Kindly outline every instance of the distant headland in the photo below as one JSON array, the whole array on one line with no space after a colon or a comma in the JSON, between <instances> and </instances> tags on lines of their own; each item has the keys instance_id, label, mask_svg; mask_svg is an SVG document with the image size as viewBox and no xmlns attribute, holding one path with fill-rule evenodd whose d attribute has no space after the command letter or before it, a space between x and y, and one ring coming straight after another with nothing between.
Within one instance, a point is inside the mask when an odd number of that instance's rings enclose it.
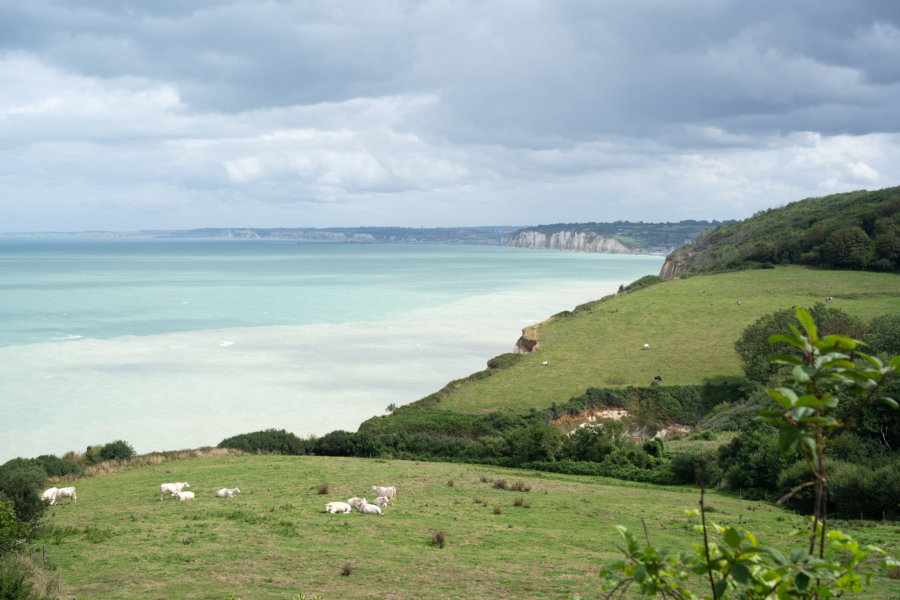
<instances>
[{"instance_id":1,"label":"distant headland","mask_svg":"<svg viewBox=\"0 0 900 600\"><path fill-rule=\"evenodd\" d=\"M525 248L607 253L656 254L663 255L686 243L694 241L701 231L722 224L717 221L688 220L675 223L651 223L620 221L609 223L567 223L533 226L487 226L432 228L388 227L286 228L202 228L175 230L101 231L4 233L3 237L20 239L33 238L86 239L255 240L294 240L298 242L341 243L393 243L416 244L490 245Z\"/></svg>"}]
</instances>

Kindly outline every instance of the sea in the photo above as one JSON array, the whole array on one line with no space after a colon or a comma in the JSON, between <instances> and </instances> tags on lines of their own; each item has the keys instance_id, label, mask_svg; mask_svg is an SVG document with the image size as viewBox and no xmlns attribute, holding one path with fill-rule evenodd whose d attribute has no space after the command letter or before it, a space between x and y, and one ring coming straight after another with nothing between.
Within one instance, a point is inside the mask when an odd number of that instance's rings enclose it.
<instances>
[{"instance_id":1,"label":"sea","mask_svg":"<svg viewBox=\"0 0 900 600\"><path fill-rule=\"evenodd\" d=\"M139 453L213 446L228 436L271 428L284 429L303 437L339 430L355 431L362 421L435 392L450 381L484 369L489 358L512 350L524 327L616 291L620 285L660 271L662 256L596 254L467 245L297 243L293 241L0 238L0 464L12 458L85 451L88 446L124 439Z\"/></svg>"}]
</instances>

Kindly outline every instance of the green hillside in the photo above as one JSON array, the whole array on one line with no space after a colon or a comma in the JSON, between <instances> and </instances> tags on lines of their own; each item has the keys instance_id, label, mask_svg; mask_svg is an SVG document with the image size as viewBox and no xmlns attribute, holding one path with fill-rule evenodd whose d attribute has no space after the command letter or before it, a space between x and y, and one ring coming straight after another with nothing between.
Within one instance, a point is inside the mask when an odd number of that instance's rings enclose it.
<instances>
[{"instance_id":1,"label":"green hillside","mask_svg":"<svg viewBox=\"0 0 900 600\"><path fill-rule=\"evenodd\" d=\"M148 598L282 600L319 596L324 599L391 598L601 598L599 571L603 564L619 557L617 523L639 532L644 522L654 544L682 549L699 540L684 510L698 507L697 489L673 487L663 488L590 477L567 476L471 465L337 458L246 455L200 458L140 467L77 481L78 503L53 506L35 552L68 583L68 597L138 599ZM717 523L746 526L766 543L783 550L795 542L787 532L804 526L805 519L767 503L711 492L705 501ZM324 502L365 495L373 484L397 486L398 499L379 516L325 514ZM844 522L836 524L866 543L876 543L896 555L900 548L900 534L896 527ZM188 481L197 498L192 501L159 500L160 482ZM860 598L886 598L894 581L882 576ZM233 499L217 499L213 493L222 486L237 486L243 492ZM521 482L529 491L513 491L495 486L498 481ZM443 549L432 543L435 532L446 534ZM330 485L328 494L317 493L322 481Z\"/></svg>"},{"instance_id":2,"label":"green hillside","mask_svg":"<svg viewBox=\"0 0 900 600\"><path fill-rule=\"evenodd\" d=\"M876 191L859 191L803 200L761 212L741 222L726 224L700 234L695 243L681 247L669 255L661 275L671 277L686 273L710 272L777 264L802 264L841 269L863 269L890 272L900 272L900 186Z\"/></svg>"},{"instance_id":3,"label":"green hillside","mask_svg":"<svg viewBox=\"0 0 900 600\"><path fill-rule=\"evenodd\" d=\"M737 380L744 375L734 345L744 328L765 314L795 305L808 306L833 296L829 305L865 319L884 314L900 312L900 274L831 271L794 267L735 272L667 281L630 293L620 294L553 317L536 328L539 349L507 368L454 386L451 393L442 395L437 408L465 413L480 413L507 407L521 414L532 408L540 410L583 393L589 387L648 386L659 375L665 385L701 384L710 381ZM433 396L419 403L433 406Z\"/></svg>"}]
</instances>

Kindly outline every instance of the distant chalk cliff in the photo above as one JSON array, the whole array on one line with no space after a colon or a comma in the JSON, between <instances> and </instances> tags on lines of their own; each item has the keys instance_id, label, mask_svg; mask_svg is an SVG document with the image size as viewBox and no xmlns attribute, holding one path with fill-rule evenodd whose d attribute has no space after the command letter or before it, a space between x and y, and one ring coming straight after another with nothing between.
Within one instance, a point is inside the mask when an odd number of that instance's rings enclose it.
<instances>
[{"instance_id":1,"label":"distant chalk cliff","mask_svg":"<svg viewBox=\"0 0 900 600\"><path fill-rule=\"evenodd\" d=\"M593 232L558 231L548 234L532 230L526 230L503 236L502 241L502 246L538 249L549 249L601 253L623 254L634 253L635 250L630 249L616 239L603 236Z\"/></svg>"}]
</instances>

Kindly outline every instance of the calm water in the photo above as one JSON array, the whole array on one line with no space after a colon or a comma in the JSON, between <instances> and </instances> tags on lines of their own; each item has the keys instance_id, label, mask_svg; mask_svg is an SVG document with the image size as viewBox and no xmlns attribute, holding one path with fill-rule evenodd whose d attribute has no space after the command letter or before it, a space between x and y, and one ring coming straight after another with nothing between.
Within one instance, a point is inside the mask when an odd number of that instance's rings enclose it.
<instances>
[{"instance_id":1,"label":"calm water","mask_svg":"<svg viewBox=\"0 0 900 600\"><path fill-rule=\"evenodd\" d=\"M355 427L391 403L408 403L439 389L448 381L481 369L489 357L510 351L524 326L608 293L644 275L659 272L662 257L598 255L465 246L302 244L287 242L151 241L0 241L0 444L0 463L13 457L82 450L88 445L125 438L140 452L214 445L229 435L272 427L283 428L302 436Z\"/></svg>"}]
</instances>

